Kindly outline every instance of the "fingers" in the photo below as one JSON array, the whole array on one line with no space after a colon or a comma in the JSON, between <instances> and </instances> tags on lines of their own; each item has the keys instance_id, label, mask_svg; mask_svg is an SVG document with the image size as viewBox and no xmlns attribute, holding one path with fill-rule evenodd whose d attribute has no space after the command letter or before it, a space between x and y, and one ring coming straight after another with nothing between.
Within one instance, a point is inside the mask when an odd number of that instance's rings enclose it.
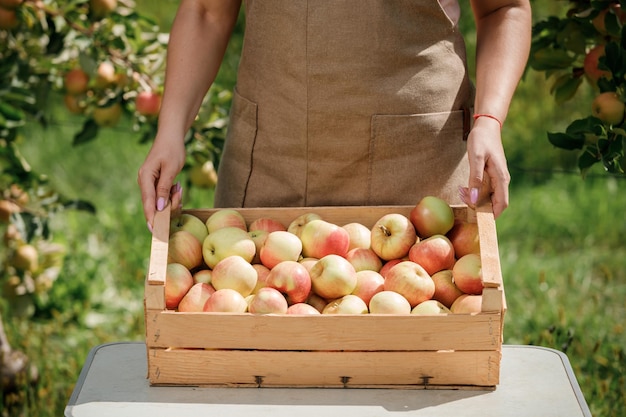
<instances>
[{"instance_id":1,"label":"fingers","mask_svg":"<svg viewBox=\"0 0 626 417\"><path fill-rule=\"evenodd\" d=\"M152 232L153 221L156 211L162 211L171 200L174 210L180 210L182 205L182 187L179 182L173 185L176 174L172 174L159 164L154 168L148 161L140 169L138 175L138 183L140 187L144 214L147 224L148 229Z\"/></svg>"}]
</instances>

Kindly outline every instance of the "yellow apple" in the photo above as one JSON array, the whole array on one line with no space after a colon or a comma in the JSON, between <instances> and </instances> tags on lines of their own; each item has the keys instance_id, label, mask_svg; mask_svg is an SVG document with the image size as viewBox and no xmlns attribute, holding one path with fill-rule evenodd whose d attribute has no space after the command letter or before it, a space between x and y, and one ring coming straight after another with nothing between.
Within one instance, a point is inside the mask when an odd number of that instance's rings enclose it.
<instances>
[{"instance_id":1,"label":"yellow apple","mask_svg":"<svg viewBox=\"0 0 626 417\"><path fill-rule=\"evenodd\" d=\"M596 117L605 123L611 125L619 125L624 121L625 105L616 92L603 92L594 99L592 103L592 115Z\"/></svg>"}]
</instances>

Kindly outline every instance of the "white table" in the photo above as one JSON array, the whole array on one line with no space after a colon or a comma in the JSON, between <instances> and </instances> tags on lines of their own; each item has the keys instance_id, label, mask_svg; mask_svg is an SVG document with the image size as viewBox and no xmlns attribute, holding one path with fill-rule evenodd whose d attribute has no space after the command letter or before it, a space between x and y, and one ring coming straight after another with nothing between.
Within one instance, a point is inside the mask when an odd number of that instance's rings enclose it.
<instances>
[{"instance_id":1,"label":"white table","mask_svg":"<svg viewBox=\"0 0 626 417\"><path fill-rule=\"evenodd\" d=\"M186 417L205 416L329 417L334 416L350 417L421 416L504 417L508 416L563 417L591 416L566 354L556 350L532 346L503 345L500 382L495 391L463 390L300 388L209 388L187 387L151 387L147 379L146 345L138 342L121 342L101 345L92 349L83 368L65 411L65 417L117 417L134 416L165 417L182 416Z\"/></svg>"}]
</instances>

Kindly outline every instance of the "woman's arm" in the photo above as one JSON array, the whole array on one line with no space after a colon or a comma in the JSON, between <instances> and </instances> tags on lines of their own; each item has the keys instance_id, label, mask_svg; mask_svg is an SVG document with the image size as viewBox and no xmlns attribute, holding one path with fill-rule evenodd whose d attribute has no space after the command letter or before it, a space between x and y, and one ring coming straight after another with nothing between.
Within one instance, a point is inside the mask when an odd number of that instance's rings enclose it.
<instances>
[{"instance_id":1,"label":"woman's arm","mask_svg":"<svg viewBox=\"0 0 626 417\"><path fill-rule=\"evenodd\" d=\"M474 106L474 114L490 116L476 116L473 128L468 139L468 151L470 167L469 190L464 190L468 203L476 203L479 194L490 193L496 218L508 205L509 198L508 191L510 177L500 135L501 124L505 121L512 98L526 65L530 49L532 22L529 0L471 0L477 31L476 66L476 96ZM490 189L481 190L484 180Z\"/></svg>"},{"instance_id":2,"label":"woman's arm","mask_svg":"<svg viewBox=\"0 0 626 417\"><path fill-rule=\"evenodd\" d=\"M140 187L145 217L150 228L156 210L161 210L171 197L175 209L180 203L180 187L173 187L173 181L184 165L185 159L184 137L196 117L203 99L217 74L240 9L241 0L182 0L173 23L168 46L163 102L160 110L157 134L153 144L138 174L138 182Z\"/></svg>"}]
</instances>

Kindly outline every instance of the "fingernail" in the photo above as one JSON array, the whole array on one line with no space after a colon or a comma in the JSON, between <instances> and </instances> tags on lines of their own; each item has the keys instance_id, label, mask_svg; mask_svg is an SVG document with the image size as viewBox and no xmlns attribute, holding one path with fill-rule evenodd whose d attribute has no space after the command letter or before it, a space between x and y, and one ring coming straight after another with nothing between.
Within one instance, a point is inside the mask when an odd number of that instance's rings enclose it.
<instances>
[{"instance_id":1,"label":"fingernail","mask_svg":"<svg viewBox=\"0 0 626 417\"><path fill-rule=\"evenodd\" d=\"M174 186L174 192L178 192L182 191L182 187L180 181L178 181Z\"/></svg>"},{"instance_id":2,"label":"fingernail","mask_svg":"<svg viewBox=\"0 0 626 417\"><path fill-rule=\"evenodd\" d=\"M153 228L151 224L149 223L151 222L147 222L147 227L151 234L152 232L153 234Z\"/></svg>"},{"instance_id":3,"label":"fingernail","mask_svg":"<svg viewBox=\"0 0 626 417\"><path fill-rule=\"evenodd\" d=\"M179 195L182 201L182 196L183 188L180 184L180 182L178 186L178 191L177 191Z\"/></svg>"},{"instance_id":4,"label":"fingernail","mask_svg":"<svg viewBox=\"0 0 626 417\"><path fill-rule=\"evenodd\" d=\"M163 197L159 197L157 201L157 209L158 211L162 211L164 209L165 205L165 200Z\"/></svg>"},{"instance_id":5,"label":"fingernail","mask_svg":"<svg viewBox=\"0 0 626 417\"><path fill-rule=\"evenodd\" d=\"M476 204L478 200L478 188L471 188L470 193L470 200L472 204Z\"/></svg>"}]
</instances>

